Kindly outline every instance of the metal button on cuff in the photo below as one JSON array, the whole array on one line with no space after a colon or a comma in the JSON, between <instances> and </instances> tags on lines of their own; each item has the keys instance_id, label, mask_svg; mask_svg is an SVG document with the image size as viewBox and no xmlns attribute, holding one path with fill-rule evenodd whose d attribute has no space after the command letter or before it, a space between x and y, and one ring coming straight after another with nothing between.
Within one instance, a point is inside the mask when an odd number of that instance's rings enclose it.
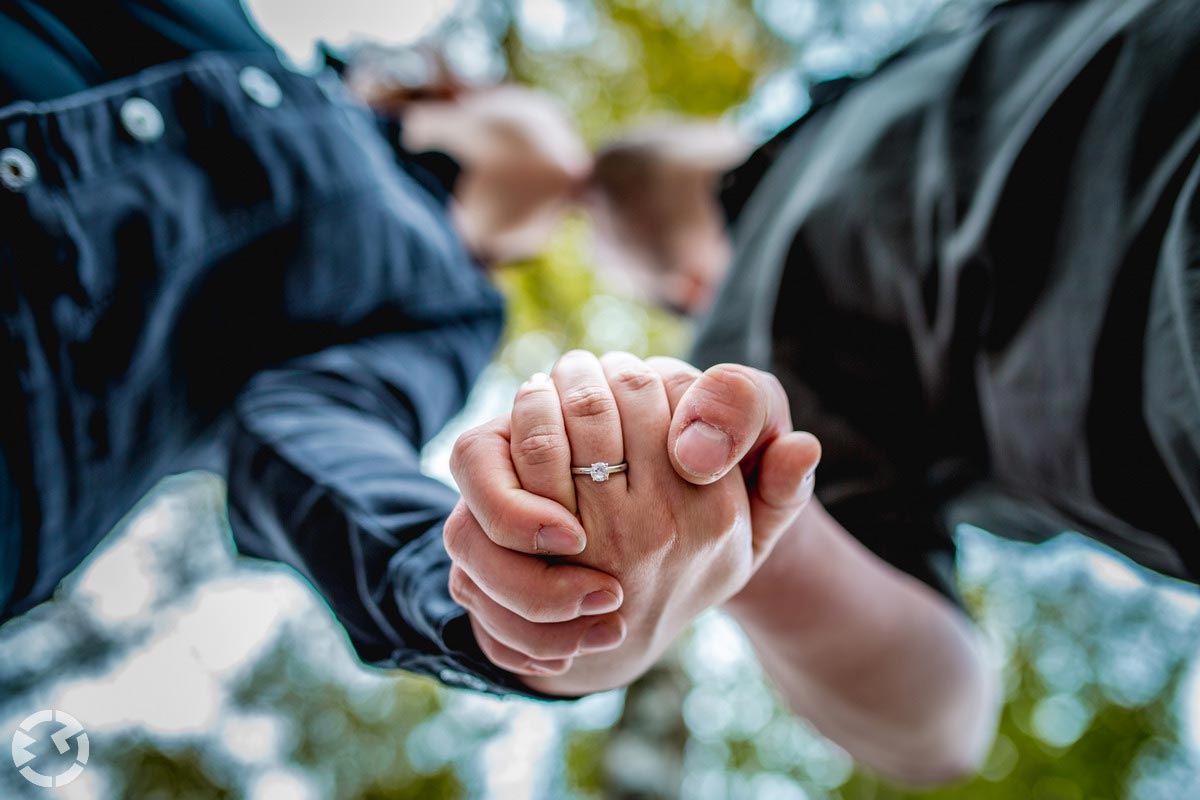
<instances>
[{"instance_id":1,"label":"metal button on cuff","mask_svg":"<svg viewBox=\"0 0 1200 800\"><path fill-rule=\"evenodd\" d=\"M38 172L36 165L30 156L23 151L15 148L6 148L0 151L0 185L11 191L18 192L23 190L37 178Z\"/></svg>"},{"instance_id":2,"label":"metal button on cuff","mask_svg":"<svg viewBox=\"0 0 1200 800\"><path fill-rule=\"evenodd\" d=\"M258 67L248 66L241 70L238 77L239 84L244 92L255 102L266 108L274 108L280 105L284 96L277 82L266 72Z\"/></svg>"},{"instance_id":3,"label":"metal button on cuff","mask_svg":"<svg viewBox=\"0 0 1200 800\"><path fill-rule=\"evenodd\" d=\"M164 121L161 113L151 102L139 97L133 97L125 101L120 108L120 117L122 124L129 135L136 140L142 142L152 142L158 140L164 133Z\"/></svg>"}]
</instances>

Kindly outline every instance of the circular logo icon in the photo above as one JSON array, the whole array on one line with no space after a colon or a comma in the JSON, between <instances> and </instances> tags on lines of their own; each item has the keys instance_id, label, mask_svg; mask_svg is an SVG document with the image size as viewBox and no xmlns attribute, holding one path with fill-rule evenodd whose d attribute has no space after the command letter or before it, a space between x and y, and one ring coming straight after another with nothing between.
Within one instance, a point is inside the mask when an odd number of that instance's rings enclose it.
<instances>
[{"instance_id":1,"label":"circular logo icon","mask_svg":"<svg viewBox=\"0 0 1200 800\"><path fill-rule=\"evenodd\" d=\"M81 724L73 717L65 712L54 710L42 710L29 715L20 724L12 739L12 754L14 765L23 777L31 783L43 788L60 787L69 784L81 774L89 759L89 739ZM50 737L59 754L66 754L71 747L71 739L76 741L75 762L69 767L57 775L48 775L35 770L30 763L38 756L27 748L39 741L33 730L44 723L54 723L56 728Z\"/></svg>"}]
</instances>

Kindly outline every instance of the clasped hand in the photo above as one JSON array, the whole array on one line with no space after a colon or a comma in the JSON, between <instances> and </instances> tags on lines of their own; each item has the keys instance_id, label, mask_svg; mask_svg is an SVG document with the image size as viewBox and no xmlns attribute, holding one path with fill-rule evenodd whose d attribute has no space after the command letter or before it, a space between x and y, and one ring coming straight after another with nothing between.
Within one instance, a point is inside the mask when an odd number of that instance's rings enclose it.
<instances>
[{"instance_id":1,"label":"clasped hand","mask_svg":"<svg viewBox=\"0 0 1200 800\"><path fill-rule=\"evenodd\" d=\"M628 684L651 666L683 628L703 610L731 599L749 580L810 499L820 446L810 434L793 431L786 396L774 376L745 367L724 364L703 373L679 360L664 358L641 360L623 352L597 357L577 350L562 356L550 376L536 376L519 390L511 414L467 432L456 443L450 465L463 497L445 524L445 546L452 559L450 594L466 609L480 648L497 666L517 674L533 689L556 695L578 695ZM628 471L598 483L569 469L598 462L628 463Z\"/></svg>"}]
</instances>

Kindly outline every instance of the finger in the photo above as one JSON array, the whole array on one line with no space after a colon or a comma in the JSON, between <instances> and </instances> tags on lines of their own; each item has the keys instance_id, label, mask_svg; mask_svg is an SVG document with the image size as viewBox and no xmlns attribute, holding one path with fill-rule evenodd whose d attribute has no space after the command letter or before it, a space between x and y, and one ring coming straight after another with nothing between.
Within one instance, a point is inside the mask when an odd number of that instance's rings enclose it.
<instances>
[{"instance_id":1,"label":"finger","mask_svg":"<svg viewBox=\"0 0 1200 800\"><path fill-rule=\"evenodd\" d=\"M548 375L538 374L525 383L517 393L511 417L511 456L521 485L524 490L557 502L573 514L577 511L574 481L570 475L571 453L558 392Z\"/></svg>"},{"instance_id":2,"label":"finger","mask_svg":"<svg viewBox=\"0 0 1200 800\"><path fill-rule=\"evenodd\" d=\"M761 455L761 448L777 437L793 429L786 395L778 380L768 373L740 365L719 365L705 371L685 393L674 413L668 441L668 451L678 473L689 482L702 485L714 482L722 477L740 462L745 472L752 471Z\"/></svg>"},{"instance_id":3,"label":"finger","mask_svg":"<svg viewBox=\"0 0 1200 800\"><path fill-rule=\"evenodd\" d=\"M529 621L542 623L563 622L583 616L592 616L614 612L622 604L623 592L620 583L607 573L581 566L548 562L544 559L518 553L496 544L487 537L477 520L469 513L456 510L443 526L445 547L452 560L484 593L498 604Z\"/></svg>"},{"instance_id":4,"label":"finger","mask_svg":"<svg viewBox=\"0 0 1200 800\"><path fill-rule=\"evenodd\" d=\"M670 410L673 416L679 403L686 391L702 374L700 370L688 363L676 358L661 356L646 358L646 364L659 373L662 378L668 401Z\"/></svg>"},{"instance_id":5,"label":"finger","mask_svg":"<svg viewBox=\"0 0 1200 800\"><path fill-rule=\"evenodd\" d=\"M478 519L487 536L498 545L518 552L548 555L576 555L584 549L586 537L578 518L559 503L524 490L513 465L510 438L510 423L506 417L467 431L456 442L451 455L450 468L470 512Z\"/></svg>"},{"instance_id":6,"label":"finger","mask_svg":"<svg viewBox=\"0 0 1200 800\"><path fill-rule=\"evenodd\" d=\"M670 408L661 375L640 359L628 353L613 352L601 357L600 362L616 403L623 433L624 458L640 468L648 469L655 464L661 464L666 457L666 442L670 419ZM630 473L627 477L630 487L634 486L637 476Z\"/></svg>"},{"instance_id":7,"label":"finger","mask_svg":"<svg viewBox=\"0 0 1200 800\"><path fill-rule=\"evenodd\" d=\"M497 641L474 617L470 617L471 624L476 640L484 654L492 663L501 668L515 674L531 676L560 675L569 670L572 664L572 659L546 660L548 661L535 660Z\"/></svg>"},{"instance_id":8,"label":"finger","mask_svg":"<svg viewBox=\"0 0 1200 800\"><path fill-rule=\"evenodd\" d=\"M572 465L582 467L598 462L617 464L625 459L620 418L616 403L599 361L593 354L578 350L569 352L560 358L551 374L559 393L565 425L570 442ZM587 475L575 476L577 496L581 504L585 493L625 488L625 476L617 473L601 487Z\"/></svg>"},{"instance_id":9,"label":"finger","mask_svg":"<svg viewBox=\"0 0 1200 800\"><path fill-rule=\"evenodd\" d=\"M624 641L626 628L623 618L617 613L585 617L558 623L533 623L515 614L492 600L456 565L450 574L450 592L455 601L467 609L475 620L494 638L503 645L532 659L541 661L571 658L578 654L599 652L614 649Z\"/></svg>"},{"instance_id":10,"label":"finger","mask_svg":"<svg viewBox=\"0 0 1200 800\"><path fill-rule=\"evenodd\" d=\"M805 432L791 432L774 439L764 449L754 479L750 494L752 530L752 545L757 559L765 556L771 551L778 537L811 499L815 480L815 472L821 456L821 444L812 434Z\"/></svg>"}]
</instances>

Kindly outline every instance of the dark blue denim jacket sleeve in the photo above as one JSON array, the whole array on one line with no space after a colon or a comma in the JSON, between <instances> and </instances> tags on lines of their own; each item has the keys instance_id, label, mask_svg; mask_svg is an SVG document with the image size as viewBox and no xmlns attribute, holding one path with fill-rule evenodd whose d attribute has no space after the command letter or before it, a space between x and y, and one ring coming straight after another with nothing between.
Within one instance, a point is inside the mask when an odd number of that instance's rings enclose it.
<instances>
[{"instance_id":1,"label":"dark blue denim jacket sleeve","mask_svg":"<svg viewBox=\"0 0 1200 800\"><path fill-rule=\"evenodd\" d=\"M473 264L460 260L422 264L410 294L428 293L432 270L446 263L475 275L453 279L469 286L463 308L431 317L436 321L404 320L415 329L377 335L303 356L253 377L235 404L235 428L228 469L230 518L240 552L290 564L313 584L345 628L359 657L368 664L430 675L450 685L503 694L516 693L547 699L486 659L476 643L464 611L447 592L450 561L442 542L442 524L457 500L457 492L421 472L420 450L463 406L470 389L491 356L504 322L499 300ZM400 127L394 120L375 120L398 165L412 180L408 191L429 194L427 206L445 207L454 180L427 167L425 154L410 154L400 146Z\"/></svg>"},{"instance_id":2,"label":"dark blue denim jacket sleeve","mask_svg":"<svg viewBox=\"0 0 1200 800\"><path fill-rule=\"evenodd\" d=\"M442 523L458 498L453 490L420 472L419 448L463 402L473 379L489 355L499 324L498 316L483 316L426 330L393 334L327 349L254 377L235 406L237 423L229 470L230 517L242 551L288 563L302 573L323 596L346 629L360 657L367 663L431 674L450 684L498 692L527 691L510 675L491 666L476 647L461 609L447 592L449 561L442 544Z\"/></svg>"},{"instance_id":3,"label":"dark blue denim jacket sleeve","mask_svg":"<svg viewBox=\"0 0 1200 800\"><path fill-rule=\"evenodd\" d=\"M153 68L58 101L16 104L0 112L0 151L28 166L0 191L7 224L0 238L0 274L9 302L0 306L0 352L14 354L1 392L12 412L0 422L0 445L7 475L0 501L18 497L19 520L0 513L0 552L20 563L0 603L0 620L40 603L162 475L197 467L200 453L224 452L233 536L242 552L292 565L330 604L364 662L428 674L454 685L502 693L527 692L516 678L491 666L476 647L462 610L449 599L440 525L457 499L453 490L420 473L419 449L458 411L500 337L503 301L454 234L440 191L414 177L414 167L385 142L369 113L344 99L340 87L291 72L269 57L208 54Z\"/></svg>"}]
</instances>

